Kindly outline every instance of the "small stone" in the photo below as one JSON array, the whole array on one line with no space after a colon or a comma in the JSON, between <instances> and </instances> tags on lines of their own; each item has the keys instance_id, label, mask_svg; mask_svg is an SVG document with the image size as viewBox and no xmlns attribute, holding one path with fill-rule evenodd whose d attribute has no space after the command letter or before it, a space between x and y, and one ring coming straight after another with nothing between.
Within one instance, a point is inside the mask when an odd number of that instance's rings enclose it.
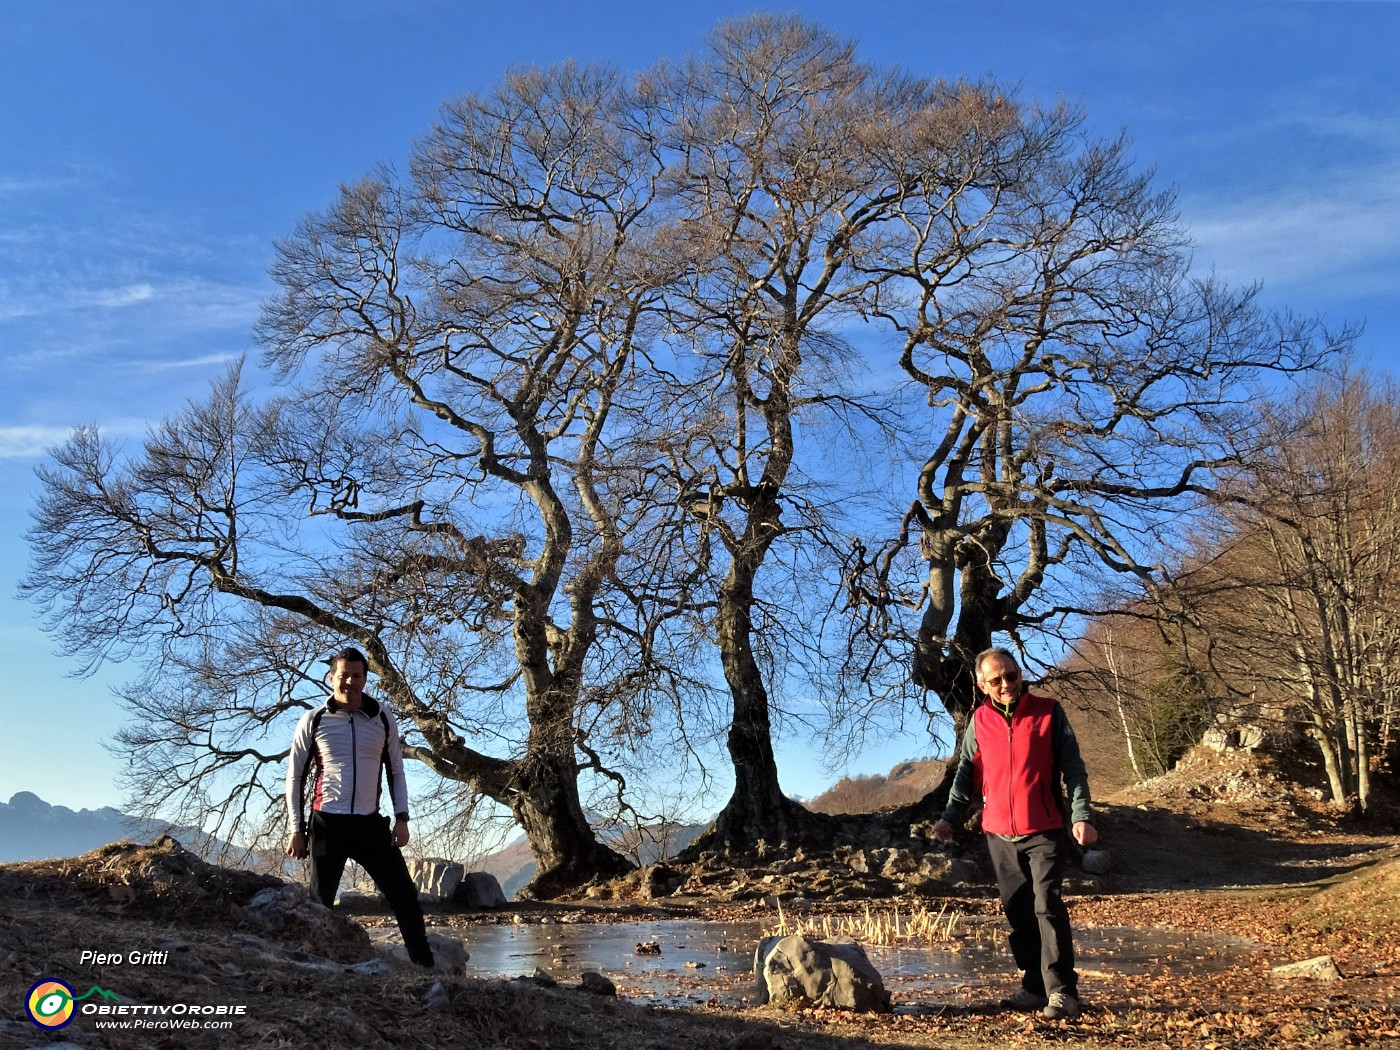
<instances>
[{"instance_id":1,"label":"small stone","mask_svg":"<svg viewBox=\"0 0 1400 1050\"><path fill-rule=\"evenodd\" d=\"M435 1012L443 1012L451 1006L451 995L446 985L441 981L436 981L421 998L421 1002L424 1007Z\"/></svg>"},{"instance_id":2,"label":"small stone","mask_svg":"<svg viewBox=\"0 0 1400 1050\"><path fill-rule=\"evenodd\" d=\"M364 976L377 977L383 977L393 972L393 968L387 960L382 958L375 958L348 966L348 971Z\"/></svg>"},{"instance_id":3,"label":"small stone","mask_svg":"<svg viewBox=\"0 0 1400 1050\"><path fill-rule=\"evenodd\" d=\"M1084 852L1082 859L1081 868L1086 874L1100 876L1109 874L1112 869L1112 855L1107 849L1091 849Z\"/></svg>"},{"instance_id":4,"label":"small stone","mask_svg":"<svg viewBox=\"0 0 1400 1050\"><path fill-rule=\"evenodd\" d=\"M1273 967L1271 971L1273 976L1285 979L1308 979L1324 981L1340 980L1343 976L1330 955L1325 955L1293 963Z\"/></svg>"},{"instance_id":5,"label":"small stone","mask_svg":"<svg viewBox=\"0 0 1400 1050\"><path fill-rule=\"evenodd\" d=\"M429 946L433 952L437 969L449 973L463 973L470 957L460 939L433 932L428 934Z\"/></svg>"},{"instance_id":6,"label":"small stone","mask_svg":"<svg viewBox=\"0 0 1400 1050\"><path fill-rule=\"evenodd\" d=\"M886 878L895 878L918 870L919 862L910 851L903 849L893 849L890 853L882 868L881 873Z\"/></svg>"},{"instance_id":7,"label":"small stone","mask_svg":"<svg viewBox=\"0 0 1400 1050\"><path fill-rule=\"evenodd\" d=\"M616 996L616 987L612 981L596 971L585 971L581 976L580 990L593 994L603 996Z\"/></svg>"}]
</instances>

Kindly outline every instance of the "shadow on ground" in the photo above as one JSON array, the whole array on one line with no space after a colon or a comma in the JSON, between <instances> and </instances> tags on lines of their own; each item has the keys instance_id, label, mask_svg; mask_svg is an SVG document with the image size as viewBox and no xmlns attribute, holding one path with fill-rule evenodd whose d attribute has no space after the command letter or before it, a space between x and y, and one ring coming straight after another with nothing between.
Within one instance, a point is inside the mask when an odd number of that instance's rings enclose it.
<instances>
[{"instance_id":1,"label":"shadow on ground","mask_svg":"<svg viewBox=\"0 0 1400 1050\"><path fill-rule=\"evenodd\" d=\"M1389 847L1392 838L1318 830L1311 840L1296 826L1281 836L1279 811L1262 806L1200 802L1184 808L1171 809L1144 804L1135 806L1109 805L1101 807L1102 847L1110 851L1113 862L1112 884L1119 891L1135 891L1312 885L1357 869L1375 859L1378 851Z\"/></svg>"}]
</instances>

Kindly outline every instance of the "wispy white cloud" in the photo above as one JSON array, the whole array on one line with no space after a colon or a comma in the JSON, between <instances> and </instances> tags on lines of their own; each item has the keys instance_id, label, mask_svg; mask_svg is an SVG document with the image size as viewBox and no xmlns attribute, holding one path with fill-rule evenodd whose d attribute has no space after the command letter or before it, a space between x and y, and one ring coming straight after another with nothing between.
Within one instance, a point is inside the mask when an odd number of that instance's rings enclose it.
<instances>
[{"instance_id":1,"label":"wispy white cloud","mask_svg":"<svg viewBox=\"0 0 1400 1050\"><path fill-rule=\"evenodd\" d=\"M56 282L45 289L32 282L22 289L0 282L0 324L23 325L29 329L21 336L12 336L7 363L22 367L75 356L75 346L98 352L138 344L148 349L155 347L178 347L182 342L214 332L226 332L240 349L245 345L268 289L260 285L227 283L203 278L185 277L163 281L157 279L87 285L79 277L67 288ZM203 361L227 360L228 353L210 354L205 350ZM108 315L115 312L124 314L118 328ZM15 350L14 343L29 344L26 350Z\"/></svg>"},{"instance_id":2,"label":"wispy white cloud","mask_svg":"<svg viewBox=\"0 0 1400 1050\"><path fill-rule=\"evenodd\" d=\"M1299 144L1300 148L1317 147L1310 151L1309 162L1324 167L1333 156L1336 149L1351 145L1369 149L1373 157L1382 152L1393 154L1400 145L1400 119L1389 105L1361 109L1346 97L1350 90L1345 84L1329 89L1324 85L1310 82L1306 85L1278 91L1271 96L1265 112L1255 114L1248 127L1238 129L1240 134L1263 140L1278 140Z\"/></svg>"},{"instance_id":3,"label":"wispy white cloud","mask_svg":"<svg viewBox=\"0 0 1400 1050\"><path fill-rule=\"evenodd\" d=\"M119 308L149 301L155 296L154 286L146 282L142 282L117 288L102 289L86 297L79 297L78 305L104 308Z\"/></svg>"},{"instance_id":4,"label":"wispy white cloud","mask_svg":"<svg viewBox=\"0 0 1400 1050\"><path fill-rule=\"evenodd\" d=\"M68 440L78 424L66 425L55 423L35 423L31 424L0 425L0 460L36 459L47 455L50 450ZM152 425L149 420L130 416L123 416L97 422L102 437L119 441L144 438Z\"/></svg>"},{"instance_id":5,"label":"wispy white cloud","mask_svg":"<svg viewBox=\"0 0 1400 1050\"><path fill-rule=\"evenodd\" d=\"M262 305L271 292L271 283L260 280L256 283L234 283L201 278L190 278L172 282L159 290L173 313L172 320L181 328L191 331L204 331L220 328L246 333L250 331L257 319Z\"/></svg>"},{"instance_id":6,"label":"wispy white cloud","mask_svg":"<svg viewBox=\"0 0 1400 1050\"><path fill-rule=\"evenodd\" d=\"M1211 267L1224 278L1236 282L1262 281L1273 290L1326 286L1344 282L1356 293L1395 287L1400 278L1400 245L1394 232L1400 229L1400 174L1389 167L1354 173L1346 179L1333 179L1222 201L1183 202L1183 215L1197 244L1196 262Z\"/></svg>"},{"instance_id":7,"label":"wispy white cloud","mask_svg":"<svg viewBox=\"0 0 1400 1050\"><path fill-rule=\"evenodd\" d=\"M206 368L228 365L240 355L230 352L190 357L138 362L136 367L148 372L160 372L194 368Z\"/></svg>"},{"instance_id":8,"label":"wispy white cloud","mask_svg":"<svg viewBox=\"0 0 1400 1050\"><path fill-rule=\"evenodd\" d=\"M51 193L74 188L82 182L82 177L75 173L64 174L29 176L9 174L0 174L0 196L15 196Z\"/></svg>"},{"instance_id":9,"label":"wispy white cloud","mask_svg":"<svg viewBox=\"0 0 1400 1050\"><path fill-rule=\"evenodd\" d=\"M0 426L0 459L13 459L36 458L46 454L49 449L66 440L72 432L71 428L47 425L29 425L27 426Z\"/></svg>"},{"instance_id":10,"label":"wispy white cloud","mask_svg":"<svg viewBox=\"0 0 1400 1050\"><path fill-rule=\"evenodd\" d=\"M4 321L86 309L119 309L147 302L155 296L155 288L148 281L103 287L61 286L47 288L29 287L17 289L11 286L0 285L0 321Z\"/></svg>"}]
</instances>

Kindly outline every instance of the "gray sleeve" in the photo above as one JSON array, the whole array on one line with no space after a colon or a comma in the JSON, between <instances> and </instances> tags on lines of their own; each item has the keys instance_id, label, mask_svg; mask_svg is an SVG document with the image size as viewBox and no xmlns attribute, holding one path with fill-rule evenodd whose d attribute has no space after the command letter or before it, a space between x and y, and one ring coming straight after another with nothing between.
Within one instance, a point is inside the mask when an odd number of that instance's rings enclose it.
<instances>
[{"instance_id":1,"label":"gray sleeve","mask_svg":"<svg viewBox=\"0 0 1400 1050\"><path fill-rule=\"evenodd\" d=\"M975 776L975 764L978 748L973 720L969 720L962 737L957 760L957 766L942 818L953 824L960 823L972 798Z\"/></svg>"},{"instance_id":2,"label":"gray sleeve","mask_svg":"<svg viewBox=\"0 0 1400 1050\"><path fill-rule=\"evenodd\" d=\"M289 752L286 780L286 801L289 825L294 833L306 832L303 808L304 802L303 795L305 782L312 753L311 725L314 712L307 712L300 719L294 732Z\"/></svg>"},{"instance_id":3,"label":"gray sleeve","mask_svg":"<svg viewBox=\"0 0 1400 1050\"><path fill-rule=\"evenodd\" d=\"M1082 821L1092 823L1093 819L1091 798L1087 772L1076 736L1062 705L1056 704L1053 717L1052 731L1054 735L1057 766L1067 792L1072 822L1076 823Z\"/></svg>"}]
</instances>

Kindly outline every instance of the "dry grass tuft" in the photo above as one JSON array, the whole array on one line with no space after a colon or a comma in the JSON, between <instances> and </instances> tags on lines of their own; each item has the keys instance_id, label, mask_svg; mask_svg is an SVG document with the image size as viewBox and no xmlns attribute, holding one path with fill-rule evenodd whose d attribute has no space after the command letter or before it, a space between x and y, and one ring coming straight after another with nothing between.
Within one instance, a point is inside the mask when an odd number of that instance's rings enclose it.
<instances>
[{"instance_id":1,"label":"dry grass tuft","mask_svg":"<svg viewBox=\"0 0 1400 1050\"><path fill-rule=\"evenodd\" d=\"M963 913L944 904L934 913L922 905L914 905L905 913L898 907L885 911L872 911L867 903L863 915L838 917L824 916L789 921L779 902L777 909L777 921L765 929L765 934L781 936L796 935L812 939L826 939L842 936L864 943L884 947L958 945L957 934L963 920Z\"/></svg>"}]
</instances>

